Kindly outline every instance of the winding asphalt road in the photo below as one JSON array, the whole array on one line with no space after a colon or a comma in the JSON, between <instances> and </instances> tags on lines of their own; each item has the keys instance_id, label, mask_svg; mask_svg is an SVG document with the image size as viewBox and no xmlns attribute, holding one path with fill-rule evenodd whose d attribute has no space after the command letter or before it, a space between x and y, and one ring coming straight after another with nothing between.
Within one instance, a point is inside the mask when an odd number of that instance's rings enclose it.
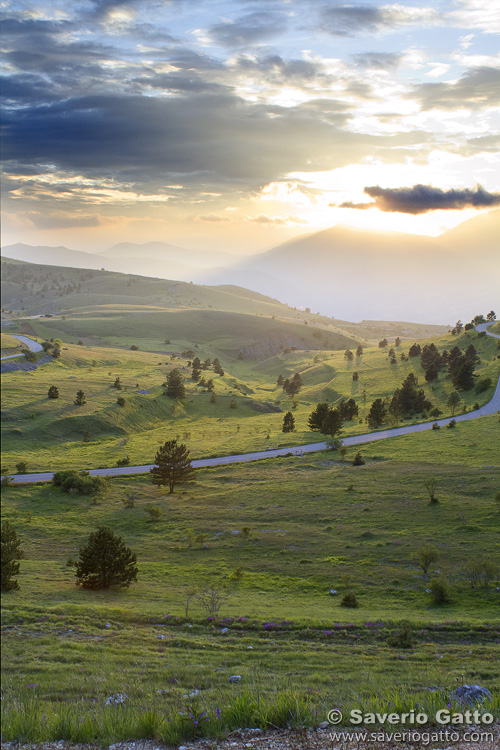
<instances>
[{"instance_id":1,"label":"winding asphalt road","mask_svg":"<svg viewBox=\"0 0 500 750\"><path fill-rule=\"evenodd\" d=\"M35 341L27 337L21 335L13 334L8 333L8 335L21 341L29 350L33 352L37 352L42 351L43 347ZM2 361L18 357L23 356L21 352L17 354L11 355L5 357L1 357L0 361Z\"/></svg>"},{"instance_id":2,"label":"winding asphalt road","mask_svg":"<svg viewBox=\"0 0 500 750\"><path fill-rule=\"evenodd\" d=\"M193 460L192 464L193 468L201 468L247 462L281 456L292 455L301 456L308 453L324 450L328 447L326 442L317 442L311 444L222 457ZM434 422L441 426L447 425L452 417L414 425L405 426L354 436L350 436L342 439L343 444L348 446L368 443L388 438L420 432L431 429ZM474 411L454 417L456 422L471 420L482 416L494 414L500 411L500 377L495 392L489 403ZM149 465L118 467L95 469L89 471L90 475L97 476L116 476L131 475L147 473L153 468L154 464ZM16 483L50 482L53 476L52 471L33 474L19 474L11 477L12 481ZM500 340L500 336L486 330L491 323L476 325L476 332L484 331L489 335ZM22 339L26 342L30 340L23 337L15 336Z\"/></svg>"}]
</instances>

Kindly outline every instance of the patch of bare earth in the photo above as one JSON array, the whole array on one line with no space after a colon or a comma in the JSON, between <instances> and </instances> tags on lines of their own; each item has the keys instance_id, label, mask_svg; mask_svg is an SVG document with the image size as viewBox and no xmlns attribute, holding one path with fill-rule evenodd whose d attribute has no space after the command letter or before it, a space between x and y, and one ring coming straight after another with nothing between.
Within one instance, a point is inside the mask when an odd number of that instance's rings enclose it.
<instances>
[{"instance_id":1,"label":"patch of bare earth","mask_svg":"<svg viewBox=\"0 0 500 750\"><path fill-rule=\"evenodd\" d=\"M265 732L257 729L237 730L224 739L203 739L174 746L180 750L428 750L500 750L500 724L492 727L480 727L472 726L460 732L449 728L423 728L401 731L396 730L392 733L368 730L344 730L331 727L324 729L277 730ZM2 750L102 750L102 746L95 744L77 744L61 741L38 744L20 744L15 741L1 744ZM165 750L172 747L153 740L130 740L110 745L108 750Z\"/></svg>"}]
</instances>

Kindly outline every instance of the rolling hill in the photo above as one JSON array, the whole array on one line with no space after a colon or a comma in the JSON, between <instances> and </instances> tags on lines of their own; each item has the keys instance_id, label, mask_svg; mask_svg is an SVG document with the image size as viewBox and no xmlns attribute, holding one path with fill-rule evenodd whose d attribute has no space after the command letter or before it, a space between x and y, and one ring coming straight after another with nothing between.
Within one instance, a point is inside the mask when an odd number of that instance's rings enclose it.
<instances>
[{"instance_id":1,"label":"rolling hill","mask_svg":"<svg viewBox=\"0 0 500 750\"><path fill-rule=\"evenodd\" d=\"M474 217L436 238L398 233L364 231L340 226L296 238L266 252L241 258L225 253L180 248L164 242L152 242L141 245L123 242L99 254L84 253L61 247L56 248L18 244L3 247L3 255L15 259L43 264L108 270L159 278L182 280L210 286L230 285L248 288L297 307L310 308L324 315L353 320L371 318L453 324L458 317L471 318L481 309L495 304L500 292L500 210ZM471 284L471 257L474 261L474 278L478 280Z\"/></svg>"}]
</instances>

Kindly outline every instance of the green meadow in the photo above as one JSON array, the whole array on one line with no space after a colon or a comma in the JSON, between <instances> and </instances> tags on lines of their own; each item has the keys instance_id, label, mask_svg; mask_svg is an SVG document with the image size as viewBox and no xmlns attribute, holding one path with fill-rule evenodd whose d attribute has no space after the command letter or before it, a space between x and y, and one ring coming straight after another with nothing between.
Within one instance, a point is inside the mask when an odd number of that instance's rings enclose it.
<instances>
[{"instance_id":1,"label":"green meadow","mask_svg":"<svg viewBox=\"0 0 500 750\"><path fill-rule=\"evenodd\" d=\"M201 374L214 380L215 402L208 390L193 381L187 358L181 355L188 343L183 341L156 352L118 348L62 343L61 358L49 362L32 371L3 374L2 470L14 474L16 463L26 462L28 472L61 468L96 468L113 465L128 456L131 464L152 463L157 446L174 436L189 445L193 459L319 441L323 436L308 429L307 419L319 400L334 404L342 398L355 398L359 409L358 418L344 424L343 436L370 431L365 419L374 398L389 398L409 373L414 372L430 401L446 415L452 414L446 402L453 388L443 371L437 381L425 383L418 356L401 362L400 353L408 352L409 341L395 347L397 364L390 366L386 348L364 347L363 355L347 363L343 351L301 350L281 352L262 361L229 357L216 348L192 344L193 350L201 360L218 356L225 371L224 376L215 375L210 368ZM473 389L461 393L462 401L455 413L486 403L492 396L499 372L498 342L470 331L459 336L445 335L434 340L441 351L459 345L464 350L471 343L476 347L481 361L477 369L478 378L491 378L491 387L479 394ZM179 368L185 378L186 398L180 402L166 397L162 386L169 371ZM276 383L278 376L289 377L299 372L304 386L295 398L288 397ZM296 432L282 433L283 417L288 410L294 414ZM78 406L73 403L78 390L84 390L87 404ZM47 324L34 321L30 324L41 333L48 337ZM53 384L59 389L59 399L49 399L46 394ZM122 391L112 387L117 377L121 379ZM117 404L118 396L125 398L124 407ZM353 380L353 372L358 372L359 380Z\"/></svg>"},{"instance_id":2,"label":"green meadow","mask_svg":"<svg viewBox=\"0 0 500 750\"><path fill-rule=\"evenodd\" d=\"M447 704L447 693L463 680L490 688L494 699L485 706L499 718L500 484L498 414L443 429L362 445L363 466L352 465L357 446L342 453L330 451L197 470L195 478L169 495L146 475L112 478L97 497L66 493L50 483L23 485L2 482L3 516L17 531L25 554L18 577L20 590L4 593L2 609L2 719L4 740L67 740L105 744L128 738L153 738L173 745L198 736L218 737L237 727L314 726L325 720L329 709L406 710L418 705L430 715ZM463 391L455 415L490 401L500 372L499 342L470 330L457 336L403 323L348 324L290 308L241 289L207 287L74 269L48 269L40 276L10 269L5 291L32 313L49 315L22 321L19 306L6 314L9 332L60 342L61 356L32 370L3 373L2 474L48 470L110 467L127 458L131 464L153 463L157 447L176 436L196 458L304 444L325 439L307 428L308 417L318 402L355 398L359 417L344 423L341 437L370 431L366 418L373 399L390 397L412 371L429 399L446 417L452 385L444 370L427 384L418 358L401 359L413 342L434 343L441 350L474 345L479 353L478 379L491 378L488 389ZM76 587L74 562L92 530L107 524L138 556L138 580L127 589L89 591ZM221 360L224 376L207 369L200 375L214 380L214 395L191 379L192 356ZM187 395L181 402L165 396L162 384L174 367L184 374ZM304 386L291 399L275 381L299 373ZM450 601L437 605L430 591L434 577L446 579ZM432 546L438 556L426 576L417 561L419 549ZM294 414L296 432L282 433L284 412ZM363 344L363 354L349 362L343 352ZM488 563L488 576L478 583L472 571ZM2 333L4 355L16 346L16 340ZM126 693L124 705L106 705L106 699ZM431 504L427 481L434 481L437 502ZM341 605L347 594L354 594L356 607ZM85 392L86 404L73 403L78 390ZM51 385L60 391L57 399L47 398ZM389 347L395 347L396 364L389 364ZM209 595L215 594L219 607L209 608ZM406 626L409 642L398 632ZM387 348L377 346L387 336Z\"/></svg>"},{"instance_id":3,"label":"green meadow","mask_svg":"<svg viewBox=\"0 0 500 750\"><path fill-rule=\"evenodd\" d=\"M155 736L174 741L201 733L216 734L241 722L272 723L319 723L330 707L379 706L392 699L401 707L418 699L431 710L439 698L423 689L437 685L451 690L461 678L482 684L499 695L498 578L485 587L470 588L468 565L486 557L498 563L500 552L498 434L498 417L490 416L425 435L406 436L363 448L365 466L352 467L350 452L342 460L330 450L306 457L291 457L197 471L196 478L170 496L144 476L111 480L106 494L95 503L87 497L66 494L49 484L4 487L4 517L18 529L26 555L19 577L20 590L3 596L4 702L6 737L57 738L65 725L71 737L116 739L128 736ZM69 558L76 558L90 531L107 524L138 554L139 579L126 590L91 592L76 588ZM429 577L442 572L451 582L451 602L436 606L427 592L429 582L415 562L417 550L429 543L440 552ZM224 599L218 615L210 618L201 601L189 596L210 587L220 591ZM410 649L387 644L402 619L411 621L415 641ZM125 692L131 704L124 711L104 706L107 696ZM424 480L435 477L438 503L430 505ZM341 598L353 590L360 605L356 608L341 607ZM192 724L190 711L212 717L203 729ZM152 522L146 508L159 507L160 520ZM32 722L20 721L20 710L34 711ZM242 675L241 684L228 683L232 674ZM53 718L44 726L43 713Z\"/></svg>"}]
</instances>

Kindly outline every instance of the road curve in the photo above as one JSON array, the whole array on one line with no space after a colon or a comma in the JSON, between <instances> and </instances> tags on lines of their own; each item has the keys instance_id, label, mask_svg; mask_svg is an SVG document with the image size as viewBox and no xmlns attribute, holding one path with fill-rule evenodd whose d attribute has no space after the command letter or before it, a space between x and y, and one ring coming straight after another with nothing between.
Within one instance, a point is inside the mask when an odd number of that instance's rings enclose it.
<instances>
[{"instance_id":1,"label":"road curve","mask_svg":"<svg viewBox=\"0 0 500 750\"><path fill-rule=\"evenodd\" d=\"M293 454L300 456L305 454L324 450L328 447L326 442L316 442L316 443L250 453L213 458L192 460L192 468L202 468L254 461ZM399 427L343 438L342 443L347 446L369 443L388 438L430 430L435 422L440 426L448 425L452 417L442 419L424 423ZM495 392L490 402L477 410L453 417L456 422L471 420L482 416L494 414L500 411L500 377ZM154 464L147 465L105 468L89 470L89 474L93 476L116 476L133 475L147 473L153 468ZM43 472L32 474L20 474L11 476L11 480L16 483L30 483L51 481L54 472ZM490 336L500 339L500 335L491 333L485 329L492 323L486 323L475 326L478 332L484 331Z\"/></svg>"},{"instance_id":2,"label":"road curve","mask_svg":"<svg viewBox=\"0 0 500 750\"><path fill-rule=\"evenodd\" d=\"M25 336L14 334L9 333L8 335L12 337L17 339L26 346L27 346L29 350L33 352L37 352L42 351L43 347L35 341ZM23 356L20 352L19 354L10 355L5 357L1 357L1 361L18 357Z\"/></svg>"}]
</instances>

